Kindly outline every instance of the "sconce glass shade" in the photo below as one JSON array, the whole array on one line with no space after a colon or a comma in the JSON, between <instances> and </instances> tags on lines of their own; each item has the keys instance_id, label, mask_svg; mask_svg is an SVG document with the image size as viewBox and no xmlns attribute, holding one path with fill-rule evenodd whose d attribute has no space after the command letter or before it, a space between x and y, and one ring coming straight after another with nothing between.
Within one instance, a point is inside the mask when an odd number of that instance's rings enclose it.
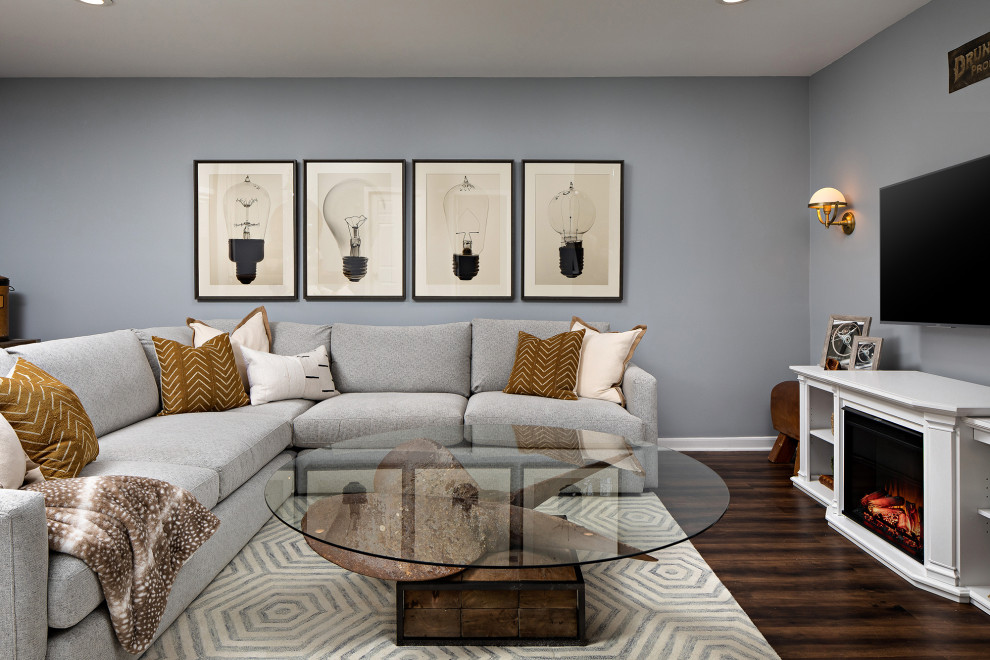
<instances>
[{"instance_id":1,"label":"sconce glass shade","mask_svg":"<svg viewBox=\"0 0 990 660\"><path fill-rule=\"evenodd\" d=\"M851 212L844 213L841 219L836 220L837 210L848 205L843 194L835 188L827 187L815 192L809 201L808 207L817 210L818 221L826 227L837 225L842 227L845 234L852 234L855 227L855 218Z\"/></svg>"},{"instance_id":2,"label":"sconce glass shade","mask_svg":"<svg viewBox=\"0 0 990 660\"><path fill-rule=\"evenodd\" d=\"M829 187L817 190L809 201L809 208L823 208L826 206L833 207L831 206L842 207L846 206L846 201L844 196L839 190Z\"/></svg>"},{"instance_id":3,"label":"sconce glass shade","mask_svg":"<svg viewBox=\"0 0 990 660\"><path fill-rule=\"evenodd\" d=\"M264 239L268 228L270 209L270 196L264 188L251 181L249 176L245 176L245 180L228 188L224 196L224 217L228 235L228 258L236 264L236 277L242 284L249 284L256 278L256 264L264 259Z\"/></svg>"},{"instance_id":4,"label":"sconce glass shade","mask_svg":"<svg viewBox=\"0 0 990 660\"><path fill-rule=\"evenodd\" d=\"M371 252L371 233L367 223L370 213L370 195L373 185L366 180L353 178L342 181L333 186L325 197L323 208L324 220L338 246L342 260L342 273L350 282L359 282L368 272L368 256Z\"/></svg>"},{"instance_id":5,"label":"sconce glass shade","mask_svg":"<svg viewBox=\"0 0 990 660\"><path fill-rule=\"evenodd\" d=\"M560 271L565 277L574 278L583 273L583 236L594 224L596 216L596 208L591 199L584 193L574 188L573 182L570 182L568 189L557 193L548 204L549 222L554 231L561 235L560 258Z\"/></svg>"},{"instance_id":6,"label":"sconce glass shade","mask_svg":"<svg viewBox=\"0 0 990 660\"><path fill-rule=\"evenodd\" d=\"M448 237L453 253L453 274L461 280L469 280L474 278L480 270L480 253L484 250L490 204L490 199L488 194L474 186L465 175L463 182L449 189L444 197L443 207Z\"/></svg>"}]
</instances>

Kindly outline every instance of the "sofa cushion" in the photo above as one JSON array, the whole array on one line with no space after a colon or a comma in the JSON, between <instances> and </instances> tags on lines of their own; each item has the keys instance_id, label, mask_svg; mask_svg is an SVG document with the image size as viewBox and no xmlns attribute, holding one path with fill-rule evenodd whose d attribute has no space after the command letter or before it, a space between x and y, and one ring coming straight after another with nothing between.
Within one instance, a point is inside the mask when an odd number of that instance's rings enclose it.
<instances>
[{"instance_id":1,"label":"sofa cushion","mask_svg":"<svg viewBox=\"0 0 990 660\"><path fill-rule=\"evenodd\" d=\"M333 376L338 390L344 393L365 392L443 392L465 396L469 394L471 351L471 327L468 322L426 326L382 326L335 324L332 331L331 352Z\"/></svg>"},{"instance_id":2,"label":"sofa cushion","mask_svg":"<svg viewBox=\"0 0 990 660\"><path fill-rule=\"evenodd\" d=\"M239 413L263 415L276 417L286 422L291 422L298 416L310 409L315 403L314 401L302 399L288 399L255 406L246 406L235 410Z\"/></svg>"},{"instance_id":3,"label":"sofa cushion","mask_svg":"<svg viewBox=\"0 0 990 660\"><path fill-rule=\"evenodd\" d=\"M102 334L49 341L8 348L9 355L22 357L49 373L75 392L91 420L98 437L153 415L158 411L159 403L157 383L137 337L127 329Z\"/></svg>"},{"instance_id":4,"label":"sofa cushion","mask_svg":"<svg viewBox=\"0 0 990 660\"><path fill-rule=\"evenodd\" d=\"M462 425L467 400L458 394L440 393L403 393L384 392L380 393L348 393L320 402L293 421L293 444L298 447L315 448L329 445L358 436L402 429L438 425Z\"/></svg>"},{"instance_id":5,"label":"sofa cushion","mask_svg":"<svg viewBox=\"0 0 990 660\"><path fill-rule=\"evenodd\" d=\"M225 412L191 413L150 418L108 435L100 439L100 459L112 461L128 461L140 457L141 461L208 468L219 475L219 501L226 497L290 444L292 435L291 424L277 416L242 413L234 410Z\"/></svg>"},{"instance_id":6,"label":"sofa cushion","mask_svg":"<svg viewBox=\"0 0 990 660\"><path fill-rule=\"evenodd\" d=\"M318 325L284 321L271 323L272 337L271 352L282 355L294 355L307 352L318 346L325 346L329 350L330 346L331 330L331 325Z\"/></svg>"},{"instance_id":7,"label":"sofa cushion","mask_svg":"<svg viewBox=\"0 0 990 660\"><path fill-rule=\"evenodd\" d=\"M141 329L133 329L132 331L138 339L150 366L157 387L160 387L160 368L155 349L153 337L158 337L174 341L187 346L192 346L192 330L186 326L163 326ZM160 408L160 392L158 404Z\"/></svg>"},{"instance_id":8,"label":"sofa cushion","mask_svg":"<svg viewBox=\"0 0 990 660\"><path fill-rule=\"evenodd\" d=\"M206 467L200 466L145 461L140 454L135 453L130 460L108 459L102 456L93 462L84 467L79 476L83 477L117 475L144 477L161 480L190 491L203 506L210 508L216 505L219 499L219 476L217 472Z\"/></svg>"},{"instance_id":9,"label":"sofa cushion","mask_svg":"<svg viewBox=\"0 0 990 660\"><path fill-rule=\"evenodd\" d=\"M79 622L103 601L104 596L96 575L78 558L58 552L51 552L49 560L48 604L48 626L55 628L68 628ZM183 488L191 492L199 502L208 508L212 508L218 501L219 483L218 474L213 470L203 467L159 463L136 460L108 460L103 455L94 462L84 467L79 476L125 475L155 478Z\"/></svg>"},{"instance_id":10,"label":"sofa cushion","mask_svg":"<svg viewBox=\"0 0 990 660\"><path fill-rule=\"evenodd\" d=\"M581 399L570 401L496 392L483 392L474 395L469 399L464 418L466 424L504 424L539 425L607 432L623 436L641 442L645 436L644 423L623 408L607 401L595 399Z\"/></svg>"},{"instance_id":11,"label":"sofa cushion","mask_svg":"<svg viewBox=\"0 0 990 660\"><path fill-rule=\"evenodd\" d=\"M570 321L553 321L474 319L472 323L471 376L471 392L479 392L502 391L507 385L514 362L517 344L518 332L523 331L541 339L545 339L570 330ZM588 325L602 331L608 331L609 327L608 323L593 322Z\"/></svg>"}]
</instances>

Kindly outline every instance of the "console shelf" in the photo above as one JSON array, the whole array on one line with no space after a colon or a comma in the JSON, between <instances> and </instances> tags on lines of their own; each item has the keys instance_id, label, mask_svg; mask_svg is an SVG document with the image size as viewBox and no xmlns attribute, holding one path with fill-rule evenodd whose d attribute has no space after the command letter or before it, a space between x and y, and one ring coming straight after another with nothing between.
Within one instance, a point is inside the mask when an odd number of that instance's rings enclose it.
<instances>
[{"instance_id":1,"label":"console shelf","mask_svg":"<svg viewBox=\"0 0 990 660\"><path fill-rule=\"evenodd\" d=\"M834 444L834 435L831 429L813 429L810 431L810 435L815 438L822 440L830 444Z\"/></svg>"},{"instance_id":2,"label":"console shelf","mask_svg":"<svg viewBox=\"0 0 990 660\"><path fill-rule=\"evenodd\" d=\"M990 387L918 372L904 371L827 371L819 367L791 367L799 379L801 416L800 471L792 479L795 486L826 507L825 518L829 525L913 585L958 602L971 602L990 615L990 585L990 569ZM924 561L918 561L844 515L844 411L853 410L922 434L924 496ZM834 492L817 482L819 474L833 474Z\"/></svg>"}]
</instances>

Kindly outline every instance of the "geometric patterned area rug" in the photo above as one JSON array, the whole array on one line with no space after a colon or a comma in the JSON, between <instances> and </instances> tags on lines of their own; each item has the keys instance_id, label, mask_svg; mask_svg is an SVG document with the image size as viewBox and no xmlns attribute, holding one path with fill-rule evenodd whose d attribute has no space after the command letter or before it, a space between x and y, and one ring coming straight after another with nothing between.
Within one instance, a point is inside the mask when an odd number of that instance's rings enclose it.
<instances>
[{"instance_id":1,"label":"geometric patterned area rug","mask_svg":"<svg viewBox=\"0 0 990 660\"><path fill-rule=\"evenodd\" d=\"M587 647L460 647L456 646L396 647L394 583L370 578L340 568L314 553L300 535L273 517L143 656L149 660L206 658L361 659L589 659L676 659L765 660L779 657L689 541L655 553L658 563L621 560L585 566ZM557 508L572 508L588 498L561 498L571 501Z\"/></svg>"}]
</instances>

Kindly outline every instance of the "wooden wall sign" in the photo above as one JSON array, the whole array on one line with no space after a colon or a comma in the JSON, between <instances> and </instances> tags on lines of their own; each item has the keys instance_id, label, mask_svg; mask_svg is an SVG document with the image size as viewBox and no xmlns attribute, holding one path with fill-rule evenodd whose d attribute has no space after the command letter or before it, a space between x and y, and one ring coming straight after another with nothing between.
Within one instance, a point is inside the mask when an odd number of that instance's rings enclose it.
<instances>
[{"instance_id":1,"label":"wooden wall sign","mask_svg":"<svg viewBox=\"0 0 990 660\"><path fill-rule=\"evenodd\" d=\"M950 74L949 92L951 93L990 77L990 32L948 52L949 76Z\"/></svg>"}]
</instances>

